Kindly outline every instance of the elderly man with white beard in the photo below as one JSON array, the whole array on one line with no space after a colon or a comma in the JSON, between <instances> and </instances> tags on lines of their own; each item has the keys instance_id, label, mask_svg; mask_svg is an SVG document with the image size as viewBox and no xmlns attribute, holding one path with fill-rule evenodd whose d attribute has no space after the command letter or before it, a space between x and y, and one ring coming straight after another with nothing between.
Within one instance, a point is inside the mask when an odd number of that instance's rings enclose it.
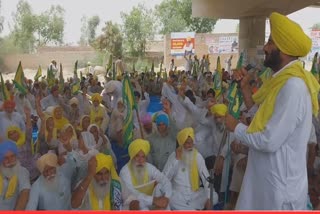
<instances>
[{"instance_id":1,"label":"elderly man with white beard","mask_svg":"<svg viewBox=\"0 0 320 214\"><path fill-rule=\"evenodd\" d=\"M185 128L178 133L177 138L179 146L169 157L164 169L163 173L168 177L172 184L173 192L172 196L170 199L170 207L174 210L201 210L205 209L210 210L212 209L212 204L210 200L210 195L209 184L207 181L209 174L202 156L194 147L194 130L191 128ZM213 202L216 203L217 199L216 193Z\"/></svg>"},{"instance_id":2,"label":"elderly man with white beard","mask_svg":"<svg viewBox=\"0 0 320 214\"><path fill-rule=\"evenodd\" d=\"M66 163L59 167L57 155L53 153L47 153L39 158L37 161L37 167L41 174L41 175L35 182L32 186L30 193L30 198L26 208L28 210L67 210L71 209L71 176L73 171L71 165L73 160L68 156Z\"/></svg>"},{"instance_id":3,"label":"elderly man with white beard","mask_svg":"<svg viewBox=\"0 0 320 214\"><path fill-rule=\"evenodd\" d=\"M81 181L80 181L75 190L72 194L71 204L73 209L90 210L120 210L122 206L122 201L121 186L119 177L115 169L111 155L106 155L102 153L98 153L96 156L91 158L88 163L88 173L86 177Z\"/></svg>"},{"instance_id":4,"label":"elderly man with white beard","mask_svg":"<svg viewBox=\"0 0 320 214\"><path fill-rule=\"evenodd\" d=\"M130 161L122 168L120 172L120 176L124 184L127 188L130 194L129 198L125 201L124 206L129 205L129 210L138 210L161 209L168 209L169 199L171 197L172 191L170 182L167 177L151 164L146 162L146 158L150 150L150 145L148 141L141 139L136 139L130 144L128 149L129 151Z\"/></svg>"},{"instance_id":5,"label":"elderly man with white beard","mask_svg":"<svg viewBox=\"0 0 320 214\"><path fill-rule=\"evenodd\" d=\"M214 171L216 179L215 186L216 190L221 193L225 193L226 192L229 179L228 178L228 170L230 170L231 165L231 151L230 147L231 143L235 140L233 133L229 133L229 136L225 140L225 142L222 142L226 130L224 122L225 118L228 111L228 107L224 104L214 104L210 109L211 114L213 115L213 119L215 124L215 134L214 138L217 143L217 148L219 148L221 143L221 150L218 155L219 150L215 155L215 159L205 159L207 164L209 160L213 165L211 169L215 166ZM232 159L236 160L235 165L240 160L241 155L232 157ZM224 195L219 195L222 196Z\"/></svg>"},{"instance_id":6,"label":"elderly man with white beard","mask_svg":"<svg viewBox=\"0 0 320 214\"><path fill-rule=\"evenodd\" d=\"M0 142L0 210L24 210L28 201L29 197L30 186L29 173L26 168L22 167L17 159L17 155L18 151L16 144L10 141Z\"/></svg>"}]
</instances>

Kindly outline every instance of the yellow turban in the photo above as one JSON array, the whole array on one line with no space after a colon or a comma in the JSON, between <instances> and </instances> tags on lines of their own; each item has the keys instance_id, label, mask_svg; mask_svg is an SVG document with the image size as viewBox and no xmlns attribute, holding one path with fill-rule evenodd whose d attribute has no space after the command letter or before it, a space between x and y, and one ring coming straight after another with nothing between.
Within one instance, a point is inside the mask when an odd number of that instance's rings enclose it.
<instances>
[{"instance_id":1,"label":"yellow turban","mask_svg":"<svg viewBox=\"0 0 320 214\"><path fill-rule=\"evenodd\" d=\"M7 129L7 138L9 138L9 132L16 131L14 132L18 132L19 136L19 139L15 142L18 147L19 147L25 144L26 140L26 136L25 133L23 133L19 127L15 126L9 126Z\"/></svg>"},{"instance_id":2,"label":"yellow turban","mask_svg":"<svg viewBox=\"0 0 320 214\"><path fill-rule=\"evenodd\" d=\"M56 154L52 153L48 153L44 155L39 158L36 163L37 167L41 174L42 174L46 165L53 167L57 167L58 165L58 159Z\"/></svg>"},{"instance_id":3,"label":"yellow turban","mask_svg":"<svg viewBox=\"0 0 320 214\"><path fill-rule=\"evenodd\" d=\"M188 138L189 137L193 138L191 139L194 140L194 132L193 128L187 127L189 128L185 128L180 131L177 136L178 143L180 146L184 145L184 144Z\"/></svg>"},{"instance_id":4,"label":"yellow turban","mask_svg":"<svg viewBox=\"0 0 320 214\"><path fill-rule=\"evenodd\" d=\"M312 46L312 42L310 38L305 34L300 26L296 23L285 16L275 12L270 15L270 21L271 35L272 39L276 45L283 53L291 56L302 57L307 55L310 51Z\"/></svg>"},{"instance_id":5,"label":"yellow turban","mask_svg":"<svg viewBox=\"0 0 320 214\"><path fill-rule=\"evenodd\" d=\"M109 171L110 171L113 165L113 161L111 156L110 155L106 155L102 153L98 153L96 156L97 165L96 168L96 173L97 173L103 169L104 168L105 168Z\"/></svg>"},{"instance_id":6,"label":"yellow turban","mask_svg":"<svg viewBox=\"0 0 320 214\"><path fill-rule=\"evenodd\" d=\"M141 139L136 139L130 144L128 150L130 158L131 159L132 159L141 151L143 151L146 156L149 154L150 150L150 145L148 141Z\"/></svg>"},{"instance_id":7,"label":"yellow turban","mask_svg":"<svg viewBox=\"0 0 320 214\"><path fill-rule=\"evenodd\" d=\"M91 97L91 101L97 101L95 100L99 101L100 104L102 100L102 99L101 95L98 93L94 93Z\"/></svg>"},{"instance_id":8,"label":"yellow turban","mask_svg":"<svg viewBox=\"0 0 320 214\"><path fill-rule=\"evenodd\" d=\"M110 155L106 155L102 153L98 153L95 157L96 157L97 164L96 169L96 174L104 168L108 169L110 173L111 179L110 177L110 182L112 186L112 190L114 188L116 189L107 193L106 196L103 201L104 206L104 210L111 210L114 202L113 201L113 197L110 195L115 193L113 191L118 192L120 185L119 177L115 169L112 158ZM99 200L94 192L94 189L92 183L89 187L90 201L91 206L93 210L100 210L99 204Z\"/></svg>"},{"instance_id":9,"label":"yellow turban","mask_svg":"<svg viewBox=\"0 0 320 214\"><path fill-rule=\"evenodd\" d=\"M217 114L219 116L225 116L228 110L227 106L224 104L217 104L213 105L210 109L210 112L213 114Z\"/></svg>"}]
</instances>

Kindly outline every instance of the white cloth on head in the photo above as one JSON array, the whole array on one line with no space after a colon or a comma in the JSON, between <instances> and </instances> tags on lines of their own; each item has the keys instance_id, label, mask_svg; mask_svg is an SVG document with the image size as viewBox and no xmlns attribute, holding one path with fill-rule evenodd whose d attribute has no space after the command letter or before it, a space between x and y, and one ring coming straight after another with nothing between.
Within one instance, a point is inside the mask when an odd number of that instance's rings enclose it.
<instances>
[{"instance_id":1,"label":"white cloth on head","mask_svg":"<svg viewBox=\"0 0 320 214\"><path fill-rule=\"evenodd\" d=\"M102 97L106 96L110 93L112 97L111 98L111 107L112 109L116 108L118 99L122 97L122 83L120 81L112 80L111 80L104 85L105 89L102 91L101 95Z\"/></svg>"},{"instance_id":2,"label":"white cloth on head","mask_svg":"<svg viewBox=\"0 0 320 214\"><path fill-rule=\"evenodd\" d=\"M82 137L85 145L88 150L95 149L97 149L98 146L94 138L93 134L88 131L84 131L82 132L81 133Z\"/></svg>"},{"instance_id":3,"label":"white cloth on head","mask_svg":"<svg viewBox=\"0 0 320 214\"><path fill-rule=\"evenodd\" d=\"M49 95L41 99L40 103L42 108L42 110L46 110L48 107L52 106L56 106L60 104L60 99L62 98L58 97L60 98L56 98L51 94L49 94Z\"/></svg>"}]
</instances>

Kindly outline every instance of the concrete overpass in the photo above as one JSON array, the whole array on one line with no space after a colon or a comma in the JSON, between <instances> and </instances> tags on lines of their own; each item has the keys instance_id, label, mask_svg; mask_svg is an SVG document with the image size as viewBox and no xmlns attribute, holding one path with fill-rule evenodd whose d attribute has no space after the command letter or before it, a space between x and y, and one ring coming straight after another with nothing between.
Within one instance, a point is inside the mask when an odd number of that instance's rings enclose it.
<instances>
[{"instance_id":1,"label":"concrete overpass","mask_svg":"<svg viewBox=\"0 0 320 214\"><path fill-rule=\"evenodd\" d=\"M309 6L320 7L320 0L192 0L192 16L197 17L217 18L226 19L240 19L239 30L239 50L248 50L248 56L250 61L255 56L255 52L257 45L263 45L265 41L265 25L266 19L270 14L272 12L278 12L287 15Z\"/></svg>"}]
</instances>

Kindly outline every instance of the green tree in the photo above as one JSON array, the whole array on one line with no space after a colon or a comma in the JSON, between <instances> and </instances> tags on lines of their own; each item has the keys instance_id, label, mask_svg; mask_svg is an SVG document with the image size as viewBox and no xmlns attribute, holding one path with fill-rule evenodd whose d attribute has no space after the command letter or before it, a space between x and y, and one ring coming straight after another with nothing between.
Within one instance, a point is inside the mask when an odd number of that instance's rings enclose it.
<instances>
[{"instance_id":1,"label":"green tree","mask_svg":"<svg viewBox=\"0 0 320 214\"><path fill-rule=\"evenodd\" d=\"M153 11L145 8L141 3L137 6L132 8L132 10L128 13L121 13L121 17L123 21L123 29L125 45L125 50L132 56L138 57L144 55L145 53L147 40L152 39L154 35L155 31L154 17L152 15Z\"/></svg>"},{"instance_id":2,"label":"green tree","mask_svg":"<svg viewBox=\"0 0 320 214\"><path fill-rule=\"evenodd\" d=\"M173 32L186 31L193 31L197 33L205 33L212 32L216 23L217 19L202 18L196 17L192 17L192 0L164 0L160 4L156 6L156 14L160 23L161 28L160 32L164 34Z\"/></svg>"},{"instance_id":3,"label":"green tree","mask_svg":"<svg viewBox=\"0 0 320 214\"><path fill-rule=\"evenodd\" d=\"M32 9L28 2L23 0L20 0L17 6L17 11L13 14L14 20L14 26L13 30L11 34L14 39L14 43L24 52L30 52L34 50L34 48L48 44L50 41L56 44L60 44L63 42L64 22L64 9L60 6L51 6L51 8L43 13L39 15L33 14Z\"/></svg>"},{"instance_id":4,"label":"green tree","mask_svg":"<svg viewBox=\"0 0 320 214\"><path fill-rule=\"evenodd\" d=\"M180 1L178 0L165 0L160 4L155 6L155 13L158 19L160 27L160 34L164 34L172 32L178 32L185 31L187 28L187 24L182 15L180 11Z\"/></svg>"},{"instance_id":5,"label":"green tree","mask_svg":"<svg viewBox=\"0 0 320 214\"><path fill-rule=\"evenodd\" d=\"M78 43L83 46L87 46L88 44L88 25L87 18L86 16L82 16L81 21L82 25L81 26L81 32L80 41Z\"/></svg>"},{"instance_id":6,"label":"green tree","mask_svg":"<svg viewBox=\"0 0 320 214\"><path fill-rule=\"evenodd\" d=\"M88 41L90 45L95 39L96 37L96 29L100 22L100 20L99 16L95 16L91 17L88 21L87 27L88 31Z\"/></svg>"},{"instance_id":7,"label":"green tree","mask_svg":"<svg viewBox=\"0 0 320 214\"><path fill-rule=\"evenodd\" d=\"M95 42L96 36L96 29L100 22L100 20L99 16L93 16L90 18L89 19L85 16L84 15L81 19L82 26L81 27L81 33L80 40L78 43L81 45L86 46L90 44L90 45L94 45L93 43Z\"/></svg>"},{"instance_id":8,"label":"green tree","mask_svg":"<svg viewBox=\"0 0 320 214\"><path fill-rule=\"evenodd\" d=\"M17 5L17 9L16 13L13 14L14 24L12 35L14 39L14 43L24 52L30 52L34 49L34 45L36 40L34 35L37 19L35 15L33 15L31 7L28 2L24 1L25 0L20 0L18 4Z\"/></svg>"},{"instance_id":9,"label":"green tree","mask_svg":"<svg viewBox=\"0 0 320 214\"><path fill-rule=\"evenodd\" d=\"M61 44L63 43L64 21L64 10L61 6L57 5L58 6L51 6L51 8L38 16L37 17L36 27L35 32L37 40L37 46L44 46L48 44L50 42L52 42L56 44Z\"/></svg>"},{"instance_id":10,"label":"green tree","mask_svg":"<svg viewBox=\"0 0 320 214\"><path fill-rule=\"evenodd\" d=\"M4 27L3 22L4 24L4 17L2 16L0 16L0 34L2 32ZM0 2L0 11L1 9L1 0Z\"/></svg>"},{"instance_id":11,"label":"green tree","mask_svg":"<svg viewBox=\"0 0 320 214\"><path fill-rule=\"evenodd\" d=\"M94 44L94 47L100 51L106 51L116 57L118 57L122 56L122 49L123 37L120 28L120 26L114 23L111 22L113 21L109 21L105 23L105 28L104 26L102 30L103 34L99 36L96 40Z\"/></svg>"}]
</instances>

